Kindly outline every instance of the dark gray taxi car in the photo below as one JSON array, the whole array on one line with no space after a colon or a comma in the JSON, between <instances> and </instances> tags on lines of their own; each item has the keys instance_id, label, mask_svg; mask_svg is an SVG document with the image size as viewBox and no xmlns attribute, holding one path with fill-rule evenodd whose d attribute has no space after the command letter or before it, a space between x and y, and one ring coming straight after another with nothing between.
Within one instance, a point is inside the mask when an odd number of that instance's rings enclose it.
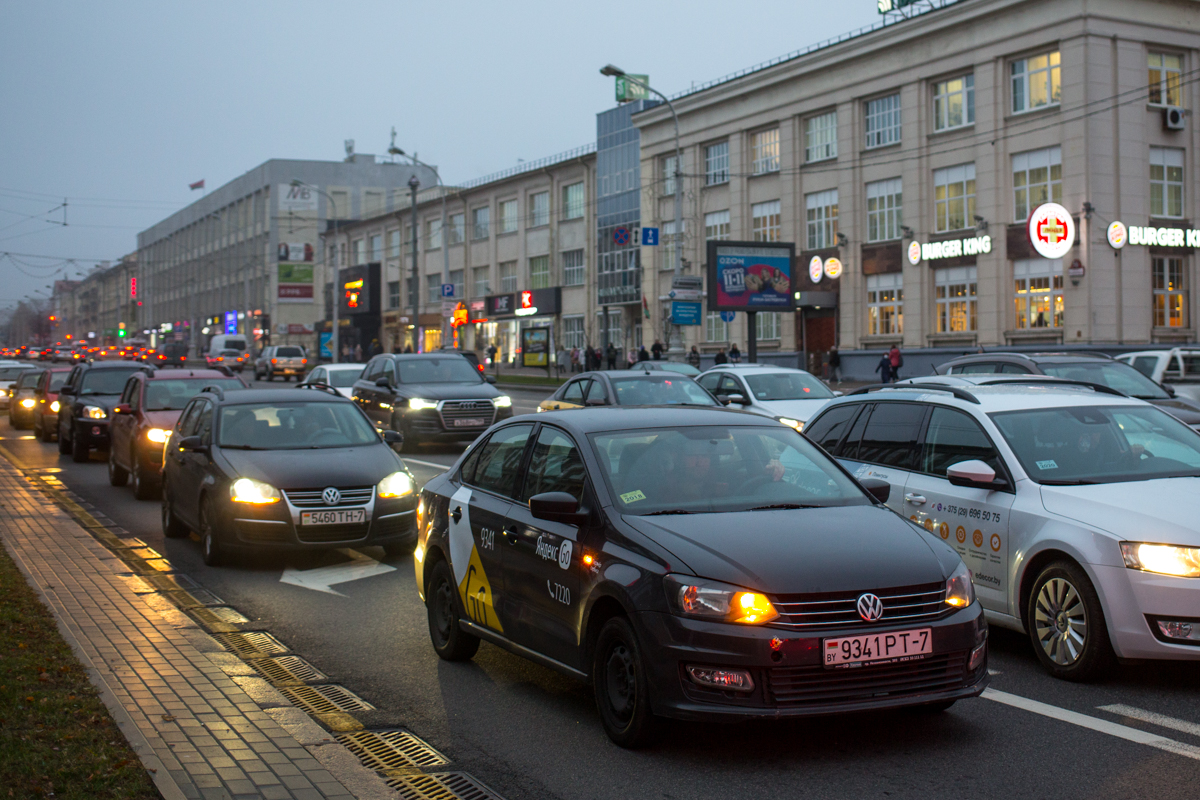
<instances>
[{"instance_id":1,"label":"dark gray taxi car","mask_svg":"<svg viewBox=\"0 0 1200 800\"><path fill-rule=\"evenodd\" d=\"M987 683L986 625L965 566L955 550L883 506L889 487L881 481L858 481L793 429L755 415L715 409L640 407L554 411L497 425L445 473L424 486L418 510L419 537L414 556L418 590L426 604L432 646L444 660L469 659L483 640L591 684L604 729L617 745L636 746L651 737L659 715L690 720L773 718L906 706L944 707L982 692Z\"/></svg>"}]
</instances>

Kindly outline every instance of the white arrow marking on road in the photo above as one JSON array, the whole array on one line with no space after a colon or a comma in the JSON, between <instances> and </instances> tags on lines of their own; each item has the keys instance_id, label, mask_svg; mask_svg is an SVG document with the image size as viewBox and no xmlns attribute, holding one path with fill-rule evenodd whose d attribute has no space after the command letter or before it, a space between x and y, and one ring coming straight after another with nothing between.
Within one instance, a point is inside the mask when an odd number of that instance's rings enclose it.
<instances>
[{"instance_id":1,"label":"white arrow marking on road","mask_svg":"<svg viewBox=\"0 0 1200 800\"><path fill-rule=\"evenodd\" d=\"M287 567L279 581L311 590L347 597L343 593L333 590L331 586L387 573L396 569L355 550L342 550L351 557L351 561L325 567L307 570L297 570Z\"/></svg>"}]
</instances>

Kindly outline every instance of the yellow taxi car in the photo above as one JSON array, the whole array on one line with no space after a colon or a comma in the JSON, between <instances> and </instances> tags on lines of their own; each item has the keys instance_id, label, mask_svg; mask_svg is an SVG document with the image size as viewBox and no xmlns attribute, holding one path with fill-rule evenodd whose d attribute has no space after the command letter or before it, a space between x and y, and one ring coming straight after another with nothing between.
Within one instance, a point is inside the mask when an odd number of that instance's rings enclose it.
<instances>
[{"instance_id":1,"label":"yellow taxi car","mask_svg":"<svg viewBox=\"0 0 1200 800\"><path fill-rule=\"evenodd\" d=\"M538 406L537 412L599 406L683 405L719 407L723 405L706 390L689 377L672 372L635 368L626 370L595 371L584 373L569 381Z\"/></svg>"}]
</instances>

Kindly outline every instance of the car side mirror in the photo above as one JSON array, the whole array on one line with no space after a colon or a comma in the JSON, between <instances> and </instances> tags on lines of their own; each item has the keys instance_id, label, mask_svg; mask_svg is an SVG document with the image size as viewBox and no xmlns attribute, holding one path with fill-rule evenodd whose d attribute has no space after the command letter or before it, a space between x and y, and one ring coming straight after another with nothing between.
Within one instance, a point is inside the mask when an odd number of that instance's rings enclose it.
<instances>
[{"instance_id":1,"label":"car side mirror","mask_svg":"<svg viewBox=\"0 0 1200 800\"><path fill-rule=\"evenodd\" d=\"M484 376L485 381L489 384L493 384L493 385L497 383L495 376L489 375Z\"/></svg>"},{"instance_id":2,"label":"car side mirror","mask_svg":"<svg viewBox=\"0 0 1200 800\"><path fill-rule=\"evenodd\" d=\"M995 471L985 463L979 460L969 460L954 464L947 469L947 477L950 483L955 486L994 490L1008 485L1004 479L997 479Z\"/></svg>"},{"instance_id":3,"label":"car side mirror","mask_svg":"<svg viewBox=\"0 0 1200 800\"><path fill-rule=\"evenodd\" d=\"M67 396L74 395L75 391L73 387L68 386L64 386L59 389L58 395L63 396Z\"/></svg>"},{"instance_id":4,"label":"car side mirror","mask_svg":"<svg viewBox=\"0 0 1200 800\"><path fill-rule=\"evenodd\" d=\"M1173 387L1168 384L1160 384L1161 388L1172 398L1176 397L1176 391Z\"/></svg>"},{"instance_id":5,"label":"car side mirror","mask_svg":"<svg viewBox=\"0 0 1200 800\"><path fill-rule=\"evenodd\" d=\"M383 433L383 441L389 445L399 445L403 444L404 438L403 433L393 430L385 430Z\"/></svg>"},{"instance_id":6,"label":"car side mirror","mask_svg":"<svg viewBox=\"0 0 1200 800\"><path fill-rule=\"evenodd\" d=\"M182 439L179 444L179 448L183 451L207 454L210 452L209 446L204 444L201 436L190 436Z\"/></svg>"},{"instance_id":7,"label":"car side mirror","mask_svg":"<svg viewBox=\"0 0 1200 800\"><path fill-rule=\"evenodd\" d=\"M891 486L889 482L880 479L870 478L859 480L861 485L867 492L870 495L880 503L886 503L890 496Z\"/></svg>"},{"instance_id":8,"label":"car side mirror","mask_svg":"<svg viewBox=\"0 0 1200 800\"><path fill-rule=\"evenodd\" d=\"M389 379L385 376L381 376L376 378L374 382L375 386L383 388L390 388L390 383Z\"/></svg>"},{"instance_id":9,"label":"car side mirror","mask_svg":"<svg viewBox=\"0 0 1200 800\"><path fill-rule=\"evenodd\" d=\"M119 414L127 414L131 413L132 409L131 405L126 403L122 403L114 406L113 411L114 415Z\"/></svg>"},{"instance_id":10,"label":"car side mirror","mask_svg":"<svg viewBox=\"0 0 1200 800\"><path fill-rule=\"evenodd\" d=\"M724 395L726 404L736 403L744 406L749 405L753 402L744 395L740 393L732 393Z\"/></svg>"},{"instance_id":11,"label":"car side mirror","mask_svg":"<svg viewBox=\"0 0 1200 800\"><path fill-rule=\"evenodd\" d=\"M574 496L564 492L547 492L530 497L528 503L531 514L535 519L539 519L573 525L580 525L588 519L588 512L580 510L578 502Z\"/></svg>"}]
</instances>

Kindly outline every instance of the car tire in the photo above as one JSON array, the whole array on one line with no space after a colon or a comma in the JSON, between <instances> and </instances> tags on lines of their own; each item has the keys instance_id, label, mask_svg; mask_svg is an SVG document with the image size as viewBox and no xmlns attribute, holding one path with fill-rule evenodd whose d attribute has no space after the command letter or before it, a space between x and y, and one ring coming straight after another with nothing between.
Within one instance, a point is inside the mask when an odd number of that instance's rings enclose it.
<instances>
[{"instance_id":1,"label":"car tire","mask_svg":"<svg viewBox=\"0 0 1200 800\"><path fill-rule=\"evenodd\" d=\"M81 441L77 435L73 435L72 438L70 451L72 456L72 460L77 463L86 463L89 459L89 448L86 442Z\"/></svg>"},{"instance_id":2,"label":"car tire","mask_svg":"<svg viewBox=\"0 0 1200 800\"><path fill-rule=\"evenodd\" d=\"M1026 620L1027 629L1036 654L1044 669L1054 677L1075 682L1089 681L1102 676L1115 661L1100 600L1090 580L1081 567L1070 561L1059 561L1047 565L1035 580L1029 597Z\"/></svg>"},{"instance_id":3,"label":"car tire","mask_svg":"<svg viewBox=\"0 0 1200 800\"><path fill-rule=\"evenodd\" d=\"M591 671L594 694L604 730L613 742L622 748L637 748L650 743L657 732L657 721L652 712L649 695L649 683L642 654L634 630L625 617L613 617L604 623L597 637Z\"/></svg>"},{"instance_id":4,"label":"car tire","mask_svg":"<svg viewBox=\"0 0 1200 800\"><path fill-rule=\"evenodd\" d=\"M220 566L224 561L222 548L217 535L213 520L213 511L209 500L205 497L201 502L199 518L199 533L203 559L206 565L212 567Z\"/></svg>"},{"instance_id":5,"label":"car tire","mask_svg":"<svg viewBox=\"0 0 1200 800\"><path fill-rule=\"evenodd\" d=\"M189 529L179 521L173 512L169 499L169 495L164 486L162 493L161 516L162 532L165 538L174 539L178 539L187 537L189 533Z\"/></svg>"},{"instance_id":6,"label":"car tire","mask_svg":"<svg viewBox=\"0 0 1200 800\"><path fill-rule=\"evenodd\" d=\"M110 448L107 460L108 479L111 486L118 487L124 486L128 483L129 472L116 463L115 452L115 448Z\"/></svg>"},{"instance_id":7,"label":"car tire","mask_svg":"<svg viewBox=\"0 0 1200 800\"><path fill-rule=\"evenodd\" d=\"M459 625L460 617L458 610L456 586L449 563L443 560L437 562L430 577L426 594L427 615L431 642L438 656L445 661L460 661L472 659L479 647L481 639L464 631Z\"/></svg>"},{"instance_id":8,"label":"car tire","mask_svg":"<svg viewBox=\"0 0 1200 800\"><path fill-rule=\"evenodd\" d=\"M71 444L70 442L63 433L61 429L58 429L57 439L58 441L58 450L61 455L67 455L71 453Z\"/></svg>"},{"instance_id":9,"label":"car tire","mask_svg":"<svg viewBox=\"0 0 1200 800\"><path fill-rule=\"evenodd\" d=\"M134 495L137 500L153 500L159 491L158 479L148 476L135 452L131 457L132 468L131 472L132 484Z\"/></svg>"},{"instance_id":10,"label":"car tire","mask_svg":"<svg viewBox=\"0 0 1200 800\"><path fill-rule=\"evenodd\" d=\"M274 381L274 374L272 370L268 370L266 374L266 379L269 383Z\"/></svg>"}]
</instances>

